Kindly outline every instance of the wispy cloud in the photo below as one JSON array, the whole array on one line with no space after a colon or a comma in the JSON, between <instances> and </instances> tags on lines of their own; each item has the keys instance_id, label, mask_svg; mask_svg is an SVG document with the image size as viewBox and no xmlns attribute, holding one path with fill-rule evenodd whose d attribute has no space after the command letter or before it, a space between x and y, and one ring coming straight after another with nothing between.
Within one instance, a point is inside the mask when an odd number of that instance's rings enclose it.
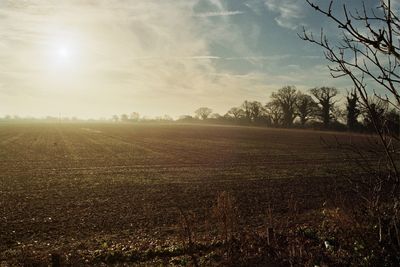
<instances>
[{"instance_id":1,"label":"wispy cloud","mask_svg":"<svg viewBox=\"0 0 400 267\"><path fill-rule=\"evenodd\" d=\"M300 19L304 17L303 8L304 4L302 1L294 0L265 0L265 4L267 8L271 11L276 14L275 20L279 26L293 30L295 30L298 28Z\"/></svg>"},{"instance_id":2,"label":"wispy cloud","mask_svg":"<svg viewBox=\"0 0 400 267\"><path fill-rule=\"evenodd\" d=\"M239 11L219 11L217 12L212 12L200 13L193 15L196 17L211 17L226 16L230 16L243 14L245 12Z\"/></svg>"},{"instance_id":3,"label":"wispy cloud","mask_svg":"<svg viewBox=\"0 0 400 267\"><path fill-rule=\"evenodd\" d=\"M212 56L206 55L204 56L198 56L184 57L184 59L193 59L195 60L199 59L197 60L212 59L221 59L221 57L217 56Z\"/></svg>"},{"instance_id":4,"label":"wispy cloud","mask_svg":"<svg viewBox=\"0 0 400 267\"><path fill-rule=\"evenodd\" d=\"M261 56L253 56L235 57L229 57L223 59L230 60L279 60L286 59L291 57L291 55L287 54L284 54L282 55Z\"/></svg>"}]
</instances>

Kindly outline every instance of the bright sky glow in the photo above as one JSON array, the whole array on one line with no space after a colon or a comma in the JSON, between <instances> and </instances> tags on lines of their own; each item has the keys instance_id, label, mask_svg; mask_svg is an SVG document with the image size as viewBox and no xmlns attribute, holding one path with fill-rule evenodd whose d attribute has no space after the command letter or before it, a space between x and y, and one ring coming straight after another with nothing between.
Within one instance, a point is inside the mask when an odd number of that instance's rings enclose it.
<instances>
[{"instance_id":1,"label":"bright sky glow","mask_svg":"<svg viewBox=\"0 0 400 267\"><path fill-rule=\"evenodd\" d=\"M58 50L59 51L57 51L60 58L64 59L68 59L70 56L70 50L66 47L61 46Z\"/></svg>"},{"instance_id":2,"label":"bright sky glow","mask_svg":"<svg viewBox=\"0 0 400 267\"><path fill-rule=\"evenodd\" d=\"M113 114L129 113L134 111L151 116L167 114L174 116L193 113L199 106L208 106L216 112L225 113L230 107L240 105L245 99L266 102L271 92L285 85L294 85L303 90L317 86L332 85L343 89L351 87L347 81L330 79L321 50L299 39L297 35L303 25L318 32L321 27L333 32L338 29L309 8L303 0L180 0L168 1L150 0L126 1L120 0L100 1L0 0L0 116L11 114L39 116L62 114L66 116L93 117L107 117ZM352 9L362 2L357 0L350 3ZM370 0L366 4L372 6L377 2Z\"/></svg>"}]
</instances>

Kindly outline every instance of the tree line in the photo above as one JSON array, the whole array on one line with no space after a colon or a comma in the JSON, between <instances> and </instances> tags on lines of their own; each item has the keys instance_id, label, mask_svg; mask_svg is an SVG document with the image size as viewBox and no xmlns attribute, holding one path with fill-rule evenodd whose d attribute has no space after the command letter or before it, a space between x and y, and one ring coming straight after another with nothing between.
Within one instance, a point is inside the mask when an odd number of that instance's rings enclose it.
<instances>
[{"instance_id":1,"label":"tree line","mask_svg":"<svg viewBox=\"0 0 400 267\"><path fill-rule=\"evenodd\" d=\"M251 101L245 100L240 106L231 108L223 115L215 113L209 107L201 107L194 111L194 116L186 115L180 117L177 121L188 122L203 121L219 123L227 123L249 125L261 125L273 127L300 128L314 128L340 130L363 131L374 131L373 122L377 121L385 128L394 133L398 133L400 125L400 116L397 110L391 109L386 100L379 97L375 96L370 99L372 112L362 104L356 91L352 90L347 93L344 103L339 103L340 99L339 89L332 87L318 87L310 89L306 92L298 91L295 86L285 86L271 94L270 101L264 104L258 101Z\"/></svg>"},{"instance_id":2,"label":"tree line","mask_svg":"<svg viewBox=\"0 0 400 267\"><path fill-rule=\"evenodd\" d=\"M137 111L129 114L114 115L110 118L92 119L88 121L106 121L127 123L134 122L163 122L206 123L248 125L291 128L306 128L340 130L346 130L364 132L372 132L378 127L390 133L398 135L400 131L400 116L399 111L391 106L388 100L375 95L369 98L368 107L364 103L355 90L348 91L344 102L336 87L318 87L310 89L305 92L297 90L295 86L285 86L272 93L269 102L264 103L246 100L239 106L230 108L224 115L213 113L213 109L206 107L201 107L195 110L193 115L182 115L176 121L169 115L154 117L141 116ZM40 120L51 121L87 121L75 118L49 116ZM34 118L24 118L6 115L0 121L19 120L39 120Z\"/></svg>"}]
</instances>

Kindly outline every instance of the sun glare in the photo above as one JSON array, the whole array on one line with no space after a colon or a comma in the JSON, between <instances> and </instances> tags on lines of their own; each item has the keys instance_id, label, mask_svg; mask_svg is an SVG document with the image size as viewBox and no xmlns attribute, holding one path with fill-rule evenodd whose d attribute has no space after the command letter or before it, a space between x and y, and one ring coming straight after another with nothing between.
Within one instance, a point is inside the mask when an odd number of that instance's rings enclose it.
<instances>
[{"instance_id":1,"label":"sun glare","mask_svg":"<svg viewBox=\"0 0 400 267\"><path fill-rule=\"evenodd\" d=\"M69 58L70 58L71 54L71 52L69 48L65 46L62 46L58 48L57 53L57 54L60 59L64 59L65 60Z\"/></svg>"},{"instance_id":2,"label":"sun glare","mask_svg":"<svg viewBox=\"0 0 400 267\"><path fill-rule=\"evenodd\" d=\"M64 73L65 71L77 68L79 63L78 60L78 54L79 50L75 42L68 40L58 40L52 42L52 48L48 52L48 57L49 55L48 61L51 70L56 70L60 71L62 69Z\"/></svg>"},{"instance_id":3,"label":"sun glare","mask_svg":"<svg viewBox=\"0 0 400 267\"><path fill-rule=\"evenodd\" d=\"M51 47L49 51L50 61L60 66L65 66L78 63L76 61L78 50L76 38L70 34L65 34L62 36L56 36L53 40L49 40Z\"/></svg>"},{"instance_id":4,"label":"sun glare","mask_svg":"<svg viewBox=\"0 0 400 267\"><path fill-rule=\"evenodd\" d=\"M46 58L43 63L47 65L47 71L51 73L50 77L47 74L43 76L45 81L49 82L51 81L59 85L57 86L53 85L48 88L60 88L65 85L69 83L69 80L76 80L76 77L73 79L71 75L75 75L81 70L82 64L80 61L80 50L76 40L74 38L70 38L70 36L61 37L49 40L49 45L46 51Z\"/></svg>"}]
</instances>

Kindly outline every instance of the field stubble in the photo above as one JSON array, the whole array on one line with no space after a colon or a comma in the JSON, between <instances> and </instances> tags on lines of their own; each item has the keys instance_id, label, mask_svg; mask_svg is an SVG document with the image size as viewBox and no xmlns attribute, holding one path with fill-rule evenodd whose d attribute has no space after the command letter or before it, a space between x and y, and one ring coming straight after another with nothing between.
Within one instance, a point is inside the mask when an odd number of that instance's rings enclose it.
<instances>
[{"instance_id":1,"label":"field stubble","mask_svg":"<svg viewBox=\"0 0 400 267\"><path fill-rule=\"evenodd\" d=\"M94 249L104 241L143 244L178 238L180 211L196 213L197 232L207 231L207 222L218 195L224 191L235 197L238 208L240 226L256 229L265 225L268 211L273 210L274 216L283 218L294 210L288 210L289 202L296 202L296 212L305 216L322 207L323 203L344 200L351 201L352 191L344 180L348 177L362 175L362 171L353 159L355 155L338 147L338 143L347 144L364 149L374 142L373 138L363 135L297 130L291 130L239 127L190 125L76 124L39 124L0 124L0 259L5 260L12 256L12 252L22 248L28 248L44 255L54 250Z\"/></svg>"}]
</instances>

